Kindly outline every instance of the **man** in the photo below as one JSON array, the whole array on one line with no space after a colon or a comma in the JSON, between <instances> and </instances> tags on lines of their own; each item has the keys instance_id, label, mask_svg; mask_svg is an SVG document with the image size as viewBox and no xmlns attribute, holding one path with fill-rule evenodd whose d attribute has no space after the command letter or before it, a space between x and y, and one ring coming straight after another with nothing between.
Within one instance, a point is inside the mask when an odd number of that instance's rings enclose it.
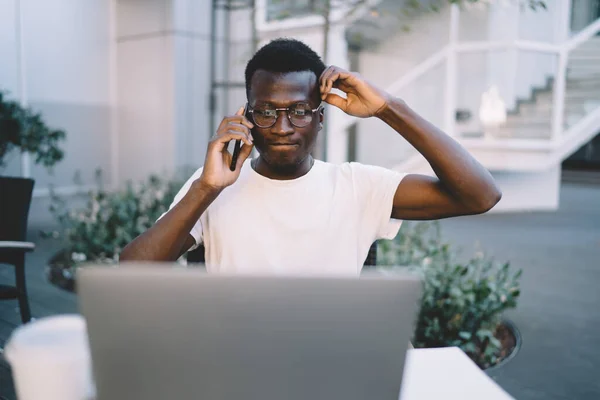
<instances>
[{"instance_id":1,"label":"man","mask_svg":"<svg viewBox=\"0 0 600 400\"><path fill-rule=\"evenodd\" d=\"M326 67L316 53L299 41L279 38L260 49L248 63L245 74L248 105L245 116L242 108L234 115L223 119L216 134L209 143L204 166L191 177L176 197L170 209L153 227L130 243L121 253L121 261L138 260L173 261L202 242L206 249L206 264L209 272L245 273L316 273L358 275L372 242L382 238L391 239L397 234L401 220L428 220L486 212L500 200L501 194L490 174L458 143L418 115L402 101L370 84L359 75L334 66ZM336 165L315 160L311 154L324 119L322 101L339 108L350 115L361 118L378 117L401 135L427 159L438 178L411 174L403 174L383 168L352 163ZM229 169L232 157L226 145L233 140L241 140L243 144L234 172ZM330 92L333 87L346 93L346 99ZM260 155L253 160L248 159L254 146Z\"/></svg>"}]
</instances>

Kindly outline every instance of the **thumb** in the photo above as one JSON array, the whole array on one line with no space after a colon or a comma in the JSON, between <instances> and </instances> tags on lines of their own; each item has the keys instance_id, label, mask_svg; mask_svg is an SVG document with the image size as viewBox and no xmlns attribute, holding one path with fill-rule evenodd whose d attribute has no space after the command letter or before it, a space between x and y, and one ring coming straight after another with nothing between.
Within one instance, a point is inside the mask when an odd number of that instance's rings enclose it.
<instances>
[{"instance_id":1,"label":"thumb","mask_svg":"<svg viewBox=\"0 0 600 400\"><path fill-rule=\"evenodd\" d=\"M244 108L243 106L239 108L235 114L236 115L243 115L244 113Z\"/></svg>"},{"instance_id":2,"label":"thumb","mask_svg":"<svg viewBox=\"0 0 600 400\"><path fill-rule=\"evenodd\" d=\"M340 96L336 94L330 93L329 93L324 100L327 103L337 107L344 111L346 110L347 103L347 99Z\"/></svg>"}]
</instances>

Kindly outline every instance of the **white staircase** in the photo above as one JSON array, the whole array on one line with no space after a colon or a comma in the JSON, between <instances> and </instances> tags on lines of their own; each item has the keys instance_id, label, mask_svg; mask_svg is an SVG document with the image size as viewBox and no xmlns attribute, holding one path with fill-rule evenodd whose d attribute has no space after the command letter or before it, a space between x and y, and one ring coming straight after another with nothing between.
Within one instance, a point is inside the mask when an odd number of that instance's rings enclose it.
<instances>
[{"instance_id":1,"label":"white staircase","mask_svg":"<svg viewBox=\"0 0 600 400\"><path fill-rule=\"evenodd\" d=\"M444 16L449 18L450 34L447 44L400 76L388 89L390 93L405 98L412 95L410 105L417 104L417 110L437 125L451 134L493 174L505 195L494 211L555 210L558 206L562 162L600 132L600 38L596 36L600 29L600 18L594 21L575 35L568 32L568 10L571 1L552 1L554 16L545 20L549 25L561 20L556 29L563 29L562 39L549 42L520 39L501 40L463 39L461 35L461 11L453 6ZM363 151L364 162L381 161L380 165L404 172L434 174L426 160L406 143L400 141L392 135L375 132L380 126L366 124L362 130L365 140L359 145L368 148L369 153ZM517 87L500 86L500 92L506 95L510 105L510 93L531 93L528 98L513 100L516 105L508 113L506 122L500 126L484 128L478 118L481 91L477 89L483 79L502 85L521 85ZM412 36L412 43L427 43L430 39L425 31ZM468 110L471 116L464 121L453 120L461 102L461 111ZM467 16L464 23L472 23L474 19ZM543 87L530 87L544 81ZM466 67L473 79L461 69ZM371 145L369 141L375 141L379 146ZM429 30L436 26L430 23ZM433 114L433 121L427 114Z\"/></svg>"},{"instance_id":2,"label":"white staircase","mask_svg":"<svg viewBox=\"0 0 600 400\"><path fill-rule=\"evenodd\" d=\"M571 52L567 69L564 110L564 127L566 131L600 106L600 37L595 36ZM533 88L530 99L520 99L517 103L517 107L509 112L506 123L490 132L488 132L491 137L497 139L551 139L552 127L554 79L549 77L546 88ZM469 138L486 137L485 132L471 132L468 127L464 127L457 123L457 132L460 137Z\"/></svg>"}]
</instances>

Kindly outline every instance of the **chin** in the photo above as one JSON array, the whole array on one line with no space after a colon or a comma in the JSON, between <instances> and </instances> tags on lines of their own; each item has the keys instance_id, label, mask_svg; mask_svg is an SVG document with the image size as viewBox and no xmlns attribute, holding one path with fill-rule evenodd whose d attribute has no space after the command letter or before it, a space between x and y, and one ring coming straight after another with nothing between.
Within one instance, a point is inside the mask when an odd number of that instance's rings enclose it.
<instances>
[{"instance_id":1,"label":"chin","mask_svg":"<svg viewBox=\"0 0 600 400\"><path fill-rule=\"evenodd\" d=\"M305 155L295 154L278 154L268 151L261 154L263 159L268 163L271 167L283 170L292 169L296 168L306 157Z\"/></svg>"}]
</instances>

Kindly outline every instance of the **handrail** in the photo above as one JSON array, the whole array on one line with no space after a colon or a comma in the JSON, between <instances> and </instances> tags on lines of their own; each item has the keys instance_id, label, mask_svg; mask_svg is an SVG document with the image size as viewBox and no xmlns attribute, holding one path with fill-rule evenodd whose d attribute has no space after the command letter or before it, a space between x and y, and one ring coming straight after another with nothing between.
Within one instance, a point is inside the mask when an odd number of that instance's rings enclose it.
<instances>
[{"instance_id":1,"label":"handrail","mask_svg":"<svg viewBox=\"0 0 600 400\"><path fill-rule=\"evenodd\" d=\"M569 39L564 45L567 50L570 51L589 39L593 36L600 31L600 17L584 29Z\"/></svg>"},{"instance_id":2,"label":"handrail","mask_svg":"<svg viewBox=\"0 0 600 400\"><path fill-rule=\"evenodd\" d=\"M560 53L562 46L543 42L536 41L522 40L517 40L513 43L515 47L520 50L524 50L547 53L558 54Z\"/></svg>"},{"instance_id":3,"label":"handrail","mask_svg":"<svg viewBox=\"0 0 600 400\"><path fill-rule=\"evenodd\" d=\"M440 63L446 59L449 50L447 45L445 47L427 58L406 73L399 79L393 83L387 88L387 92L393 94L397 93L406 86L434 68Z\"/></svg>"},{"instance_id":4,"label":"handrail","mask_svg":"<svg viewBox=\"0 0 600 400\"><path fill-rule=\"evenodd\" d=\"M516 48L521 50L525 50L550 53L559 53L561 49L561 46L543 42L523 40L515 40L513 41L479 41L463 42L456 45L456 51L460 53L471 52L481 52L493 50L505 50Z\"/></svg>"},{"instance_id":5,"label":"handrail","mask_svg":"<svg viewBox=\"0 0 600 400\"><path fill-rule=\"evenodd\" d=\"M495 50L515 48L521 50L533 51L557 54L560 53L561 46L554 45L547 43L536 41L515 40L517 41L502 41L488 42L484 41L478 42L465 42L457 44L455 47L456 53L481 52ZM396 93L431 70L446 58L450 49L446 46L430 56L407 72L399 79L390 85L386 90L390 93ZM598 21L598 27L596 31L600 31L600 18Z\"/></svg>"},{"instance_id":6,"label":"handrail","mask_svg":"<svg viewBox=\"0 0 600 400\"><path fill-rule=\"evenodd\" d=\"M456 51L460 53L467 52L482 52L492 50L508 49L514 46L514 42L510 41L470 41L466 42L460 42L456 44Z\"/></svg>"}]
</instances>

